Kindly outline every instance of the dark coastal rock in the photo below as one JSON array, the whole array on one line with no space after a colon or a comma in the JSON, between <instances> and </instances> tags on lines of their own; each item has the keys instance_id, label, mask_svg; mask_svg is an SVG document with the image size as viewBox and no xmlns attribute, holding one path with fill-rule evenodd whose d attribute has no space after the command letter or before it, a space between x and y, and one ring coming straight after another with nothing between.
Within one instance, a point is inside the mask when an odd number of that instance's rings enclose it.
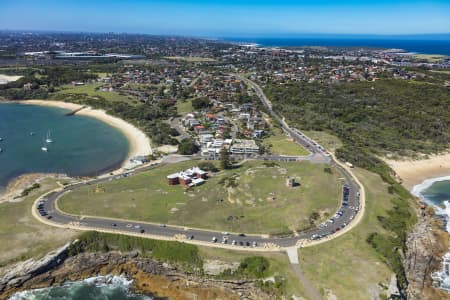
<instances>
[{"instance_id":1,"label":"dark coastal rock","mask_svg":"<svg viewBox=\"0 0 450 300\"><path fill-rule=\"evenodd\" d=\"M99 275L122 275L134 280L132 288L134 292L150 295L156 298L173 299L188 299L194 295L199 299L208 299L213 295L218 299L272 299L271 295L265 293L255 287L253 280L217 280L198 276L192 273L183 272L168 264L155 261L151 259L138 257L136 252L124 254L112 252L104 253L84 253L71 257L64 254L67 247L63 247L56 253L46 258L45 263L39 262L30 263L33 267L13 266L0 281L3 287L0 299L6 299L17 291L46 287L54 285L60 285L68 281L76 281ZM24 265L29 266L30 264L25 262ZM58 260L60 264L55 264Z\"/></svg>"},{"instance_id":2,"label":"dark coastal rock","mask_svg":"<svg viewBox=\"0 0 450 300\"><path fill-rule=\"evenodd\" d=\"M434 210L430 207L425 207L420 210L418 222L412 231L408 236L406 244L407 248L404 259L404 266L406 275L408 282L407 299L415 300L450 299L450 295L444 291L434 288L432 285L431 273L432 273L440 268L441 260L442 256L446 253L448 248L449 236L447 232L443 230L443 226L442 219L438 217L434 214Z\"/></svg>"}]
</instances>

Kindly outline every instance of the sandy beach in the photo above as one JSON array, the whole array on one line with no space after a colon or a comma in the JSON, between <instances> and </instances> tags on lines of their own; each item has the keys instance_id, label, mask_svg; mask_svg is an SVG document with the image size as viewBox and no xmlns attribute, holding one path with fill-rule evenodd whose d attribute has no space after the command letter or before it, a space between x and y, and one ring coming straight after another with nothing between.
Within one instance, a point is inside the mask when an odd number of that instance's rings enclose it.
<instances>
[{"instance_id":1,"label":"sandy beach","mask_svg":"<svg viewBox=\"0 0 450 300\"><path fill-rule=\"evenodd\" d=\"M152 150L150 140L145 133L131 124L119 118L109 115L104 111L90 108L89 106L79 111L77 115L89 116L100 120L120 130L125 135L128 140L130 145L130 149L128 157L129 158L140 155L146 156L152 154ZM39 105L57 107L72 110L79 109L81 105L59 101L43 100L28 100L19 102L22 104Z\"/></svg>"},{"instance_id":2,"label":"sandy beach","mask_svg":"<svg viewBox=\"0 0 450 300\"><path fill-rule=\"evenodd\" d=\"M441 177L450 175L450 153L446 153L439 155L431 155L428 159L414 160L405 160L401 161L391 160L385 160L388 164L396 173L402 180L403 185L410 191L415 185L422 183L426 179Z\"/></svg>"},{"instance_id":3,"label":"sandy beach","mask_svg":"<svg viewBox=\"0 0 450 300\"><path fill-rule=\"evenodd\" d=\"M92 117L102 121L120 130L125 136L129 142L130 148L127 158L122 165L123 168L128 162L129 158L140 155L146 156L152 154L152 150L149 138L142 131L131 124L119 118L108 115L104 110L96 110L89 107L85 107L76 114ZM55 174L24 174L9 183L5 190L0 191L0 203L4 201L10 201L16 198L20 195L21 191L35 182L37 182L49 176L58 176ZM27 100L18 102L23 104L49 106L62 108L70 110L74 110L82 107L81 105L59 101L41 100ZM114 171L117 172L123 171L122 169Z\"/></svg>"},{"instance_id":4,"label":"sandy beach","mask_svg":"<svg viewBox=\"0 0 450 300\"><path fill-rule=\"evenodd\" d=\"M12 76L8 75L0 74L0 84L4 84L6 83L15 81L21 78L23 76Z\"/></svg>"}]
</instances>

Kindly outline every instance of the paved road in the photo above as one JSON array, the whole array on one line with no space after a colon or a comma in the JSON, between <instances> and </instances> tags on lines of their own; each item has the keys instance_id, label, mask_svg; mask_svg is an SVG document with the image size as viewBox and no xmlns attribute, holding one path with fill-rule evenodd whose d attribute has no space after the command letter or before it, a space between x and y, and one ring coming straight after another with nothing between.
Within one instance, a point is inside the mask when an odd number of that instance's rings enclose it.
<instances>
[{"instance_id":1,"label":"paved road","mask_svg":"<svg viewBox=\"0 0 450 300\"><path fill-rule=\"evenodd\" d=\"M193 236L193 241L211 242L214 236L218 239L219 244L225 235L220 232L209 230L190 229L186 230L182 227L165 225L143 223L91 217L87 217L82 219L78 216L67 215L57 209L56 204L56 200L64 194L86 185L94 185L107 182L113 180L117 180L126 175L122 174L94 179L65 186L62 190L53 192L47 195L43 204L42 211L51 216L51 219L45 221L55 224L64 225L77 224L85 228L99 229L125 232L129 232L135 234L143 230L147 233L158 236L169 238L179 234L183 234L187 236ZM268 243L272 243L284 248L287 247L295 246L298 240L303 239L310 239L313 235L318 236L327 236L349 224L356 214L356 208L359 207L359 199L357 190L357 186L347 174L343 173L345 182L349 186L350 190L348 201L345 206L341 206L342 216L333 218L332 221L326 222L327 226L323 228L317 228L290 236L280 237L264 237L261 235L249 235L241 236L234 234L228 235L228 243L236 242L236 247L248 247L247 242L251 245L256 241L257 247L261 247ZM162 164L176 162L187 159L186 157L178 156L170 156L161 162ZM156 167L156 165L151 165L132 172L132 176L138 173L144 172ZM131 228L129 224L133 224Z\"/></svg>"},{"instance_id":2,"label":"paved road","mask_svg":"<svg viewBox=\"0 0 450 300\"><path fill-rule=\"evenodd\" d=\"M260 248L268 244L274 244L283 248L295 246L300 239L321 239L341 230L353 220L360 206L358 185L353 180L351 174L332 160L324 149L297 130L291 128L271 110L271 105L258 85L246 79L241 78L253 86L258 95L262 99L273 118L281 124L284 130L290 134L295 141L308 149L312 154L306 158L312 161L332 164L342 173L344 182L349 190L346 201L341 203L339 210L340 215L336 215L316 228L284 237L242 234L228 234L206 229L186 229L182 227L159 224L151 224L137 221L117 220L95 217L82 218L66 214L57 209L56 205L57 199L64 194L86 185L94 185L120 179L124 176L130 176L154 168L155 164L146 166L134 171L90 180L69 185L59 191L55 191L45 196L40 212L37 206L33 208L39 218L49 224L68 226L74 224L85 229L89 228L110 231L119 231L123 233L138 234L143 230L142 235L148 234L167 239L179 235L192 236L193 244L197 241L206 242L214 247L213 238L217 238L217 243L221 243L225 237L229 246L235 240L236 242L235 248L250 247ZM168 156L160 163L169 163L189 159L182 156ZM286 159L286 157L273 156L263 156L255 159L270 160ZM45 216L39 216L44 212ZM51 219L46 218L51 215Z\"/></svg>"}]
</instances>

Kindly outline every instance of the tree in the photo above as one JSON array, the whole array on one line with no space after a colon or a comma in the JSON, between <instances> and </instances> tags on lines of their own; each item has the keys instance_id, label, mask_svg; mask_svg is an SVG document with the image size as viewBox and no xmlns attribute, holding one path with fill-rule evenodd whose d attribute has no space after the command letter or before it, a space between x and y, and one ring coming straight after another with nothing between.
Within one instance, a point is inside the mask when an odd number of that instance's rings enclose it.
<instances>
[{"instance_id":1,"label":"tree","mask_svg":"<svg viewBox=\"0 0 450 300\"><path fill-rule=\"evenodd\" d=\"M223 148L220 153L220 165L222 169L230 169L232 165L231 164L230 157L227 149Z\"/></svg>"},{"instance_id":2,"label":"tree","mask_svg":"<svg viewBox=\"0 0 450 300\"><path fill-rule=\"evenodd\" d=\"M192 100L192 107L197 110L210 107L212 105L210 100L207 98L196 98Z\"/></svg>"},{"instance_id":3,"label":"tree","mask_svg":"<svg viewBox=\"0 0 450 300\"><path fill-rule=\"evenodd\" d=\"M179 145L178 150L179 153L185 155L190 155L195 153L196 151L197 153L198 148L194 141L193 140L189 138L186 138L182 140Z\"/></svg>"}]
</instances>

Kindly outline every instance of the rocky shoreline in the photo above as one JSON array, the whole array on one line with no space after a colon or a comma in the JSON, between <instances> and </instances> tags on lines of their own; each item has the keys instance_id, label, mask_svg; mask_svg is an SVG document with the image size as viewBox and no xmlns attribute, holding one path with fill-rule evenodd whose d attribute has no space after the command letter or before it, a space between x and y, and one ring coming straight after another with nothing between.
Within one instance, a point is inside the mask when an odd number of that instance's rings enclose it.
<instances>
[{"instance_id":1,"label":"rocky shoreline","mask_svg":"<svg viewBox=\"0 0 450 300\"><path fill-rule=\"evenodd\" d=\"M448 234L445 230L445 220L436 215L433 208L421 203L418 215L418 222L408 236L406 243L407 250L405 254L404 263L405 271L408 282L407 299L415 300L440 299L450 299L450 294L440 289L433 287L431 275L434 271L440 269L443 255L447 252L450 239Z\"/></svg>"},{"instance_id":2,"label":"rocky shoreline","mask_svg":"<svg viewBox=\"0 0 450 300\"><path fill-rule=\"evenodd\" d=\"M88 278L101 275L121 275L133 280L132 291L139 294L149 295L157 299L227 299L272 299L271 295L267 294L256 288L254 280L220 280L203 277L192 273L183 272L173 266L146 258L139 257L137 253L119 253L115 252L101 253L84 253L69 257L67 249L69 245L65 246L51 253L39 260L30 260L14 265L4 272L0 281L0 299L7 299L15 293L26 290L61 285L68 281L78 281Z\"/></svg>"}]
</instances>

